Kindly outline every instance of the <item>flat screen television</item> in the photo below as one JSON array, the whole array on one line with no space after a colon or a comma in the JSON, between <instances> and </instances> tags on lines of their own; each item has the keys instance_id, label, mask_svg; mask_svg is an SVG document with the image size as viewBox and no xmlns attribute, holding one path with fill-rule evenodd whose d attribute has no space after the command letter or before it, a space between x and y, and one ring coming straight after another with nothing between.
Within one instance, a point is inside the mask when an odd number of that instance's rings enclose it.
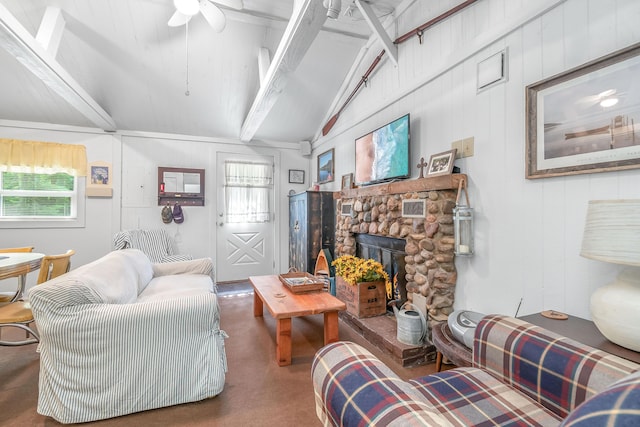
<instances>
[{"instance_id":1,"label":"flat screen television","mask_svg":"<svg viewBox=\"0 0 640 427\"><path fill-rule=\"evenodd\" d=\"M397 179L408 178L410 174L409 164L410 160L409 154L410 140L410 116L407 114L355 140L355 184L360 185L368 185Z\"/></svg>"}]
</instances>

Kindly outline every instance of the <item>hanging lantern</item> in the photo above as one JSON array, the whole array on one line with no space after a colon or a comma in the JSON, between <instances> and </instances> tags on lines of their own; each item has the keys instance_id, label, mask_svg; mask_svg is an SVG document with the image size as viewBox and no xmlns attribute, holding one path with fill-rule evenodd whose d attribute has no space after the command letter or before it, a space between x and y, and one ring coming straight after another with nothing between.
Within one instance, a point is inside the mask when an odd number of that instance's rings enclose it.
<instances>
[{"instance_id":1,"label":"hanging lantern","mask_svg":"<svg viewBox=\"0 0 640 427\"><path fill-rule=\"evenodd\" d=\"M473 213L473 208L470 207L469 199L464 179L462 179L459 184L458 192L456 200L456 205L453 211L454 232L455 244L455 255L460 256L470 256L474 254ZM459 202L460 196L462 190L464 190L466 198L466 206L460 206Z\"/></svg>"}]
</instances>

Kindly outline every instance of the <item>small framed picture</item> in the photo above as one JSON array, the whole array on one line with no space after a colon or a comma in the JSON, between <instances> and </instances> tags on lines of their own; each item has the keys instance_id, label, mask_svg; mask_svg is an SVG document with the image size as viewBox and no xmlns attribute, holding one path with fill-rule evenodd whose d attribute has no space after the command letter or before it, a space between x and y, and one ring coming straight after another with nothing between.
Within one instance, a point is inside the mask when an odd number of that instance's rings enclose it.
<instances>
[{"instance_id":1,"label":"small framed picture","mask_svg":"<svg viewBox=\"0 0 640 427\"><path fill-rule=\"evenodd\" d=\"M429 162L427 170L427 177L431 177L435 176L451 174L453 169L454 162L456 154L457 149L453 149L445 152L432 155Z\"/></svg>"},{"instance_id":2,"label":"small framed picture","mask_svg":"<svg viewBox=\"0 0 640 427\"><path fill-rule=\"evenodd\" d=\"M88 165L89 171L85 192L88 197L112 197L113 192L112 167L111 163L96 161L98 162L93 162Z\"/></svg>"},{"instance_id":3,"label":"small framed picture","mask_svg":"<svg viewBox=\"0 0 640 427\"><path fill-rule=\"evenodd\" d=\"M351 189L353 185L353 173L349 173L342 176L342 182L341 189Z\"/></svg>"},{"instance_id":4,"label":"small framed picture","mask_svg":"<svg viewBox=\"0 0 640 427\"><path fill-rule=\"evenodd\" d=\"M318 183L334 182L334 149L331 149L317 156L317 161Z\"/></svg>"},{"instance_id":5,"label":"small framed picture","mask_svg":"<svg viewBox=\"0 0 640 427\"><path fill-rule=\"evenodd\" d=\"M303 170L298 170L290 169L289 172L289 178L288 183L304 184L305 178L305 171Z\"/></svg>"},{"instance_id":6,"label":"small framed picture","mask_svg":"<svg viewBox=\"0 0 640 427\"><path fill-rule=\"evenodd\" d=\"M426 199L403 199L402 202L402 208L401 213L402 217L411 218L426 218Z\"/></svg>"}]
</instances>

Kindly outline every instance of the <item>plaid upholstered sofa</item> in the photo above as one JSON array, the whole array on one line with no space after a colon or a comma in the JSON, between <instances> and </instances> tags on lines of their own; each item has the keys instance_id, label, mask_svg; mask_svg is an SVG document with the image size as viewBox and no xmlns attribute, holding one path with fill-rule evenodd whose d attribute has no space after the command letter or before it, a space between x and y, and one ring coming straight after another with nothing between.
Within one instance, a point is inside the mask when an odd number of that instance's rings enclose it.
<instances>
[{"instance_id":1,"label":"plaid upholstered sofa","mask_svg":"<svg viewBox=\"0 0 640 427\"><path fill-rule=\"evenodd\" d=\"M227 366L224 345L225 332L220 329L220 316L212 261L208 258L187 261L153 264L144 253L136 249L125 249L112 252L99 259L29 290L28 296L41 338L39 346L40 358L39 390L37 412L63 423L78 423L114 417L140 411L200 400L217 395L223 390Z\"/></svg>"},{"instance_id":2,"label":"plaid upholstered sofa","mask_svg":"<svg viewBox=\"0 0 640 427\"><path fill-rule=\"evenodd\" d=\"M324 425L357 426L591 426L640 426L640 365L597 350L518 319L499 315L491 315L483 318L476 330L473 352L473 367L457 368L407 381L402 380L368 351L354 343L340 342L327 345L317 352L312 365L312 374L317 414Z\"/></svg>"}]
</instances>

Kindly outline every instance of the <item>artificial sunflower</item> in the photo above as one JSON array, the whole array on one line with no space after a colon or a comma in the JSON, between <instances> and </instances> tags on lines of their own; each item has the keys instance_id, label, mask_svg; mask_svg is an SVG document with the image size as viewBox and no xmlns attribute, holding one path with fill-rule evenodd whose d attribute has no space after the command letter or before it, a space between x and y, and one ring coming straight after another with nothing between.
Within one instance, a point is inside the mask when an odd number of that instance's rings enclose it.
<instances>
[{"instance_id":1,"label":"artificial sunflower","mask_svg":"<svg viewBox=\"0 0 640 427\"><path fill-rule=\"evenodd\" d=\"M384 280L387 295L391 295L391 282L387 273L384 269L381 263L372 259L364 259L350 255L343 255L334 260L331 265L336 267L336 275L340 276L348 283L353 286L360 282L371 282L380 280Z\"/></svg>"}]
</instances>

